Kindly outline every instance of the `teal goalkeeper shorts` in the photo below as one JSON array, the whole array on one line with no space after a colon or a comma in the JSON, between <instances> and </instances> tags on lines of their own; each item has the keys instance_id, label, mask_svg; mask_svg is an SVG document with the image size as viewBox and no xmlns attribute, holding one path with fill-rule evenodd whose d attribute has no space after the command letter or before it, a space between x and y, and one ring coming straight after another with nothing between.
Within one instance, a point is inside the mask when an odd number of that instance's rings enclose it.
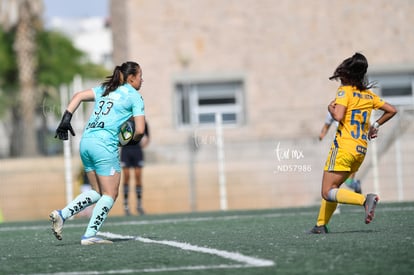
<instances>
[{"instance_id":1,"label":"teal goalkeeper shorts","mask_svg":"<svg viewBox=\"0 0 414 275\"><path fill-rule=\"evenodd\" d=\"M82 160L84 166L85 172L95 171L98 175L105 176L112 176L116 172L120 173L121 171L119 156L119 150L117 145L113 145L105 143L105 141L98 138L82 138L80 144L80 156Z\"/></svg>"}]
</instances>

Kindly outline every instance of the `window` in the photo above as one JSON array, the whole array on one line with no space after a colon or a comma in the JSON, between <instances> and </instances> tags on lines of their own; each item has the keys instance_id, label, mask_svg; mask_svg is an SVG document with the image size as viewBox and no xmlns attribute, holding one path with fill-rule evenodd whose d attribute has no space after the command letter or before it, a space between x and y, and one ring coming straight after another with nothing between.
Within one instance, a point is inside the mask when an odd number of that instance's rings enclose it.
<instances>
[{"instance_id":1,"label":"window","mask_svg":"<svg viewBox=\"0 0 414 275\"><path fill-rule=\"evenodd\" d=\"M201 81L185 79L186 80L176 81L175 87L177 107L177 118L178 126L184 126L201 125L210 126L215 124L216 113L220 114L224 125L240 125L244 123L243 90L243 81L239 80L203 80Z\"/></svg>"},{"instance_id":2,"label":"window","mask_svg":"<svg viewBox=\"0 0 414 275\"><path fill-rule=\"evenodd\" d=\"M414 85L414 72L410 73L406 72L399 72L385 73L379 73L370 75L369 80L376 82L376 88L374 88L374 91L388 102L394 105L410 105L414 104L414 97L413 93Z\"/></svg>"}]
</instances>

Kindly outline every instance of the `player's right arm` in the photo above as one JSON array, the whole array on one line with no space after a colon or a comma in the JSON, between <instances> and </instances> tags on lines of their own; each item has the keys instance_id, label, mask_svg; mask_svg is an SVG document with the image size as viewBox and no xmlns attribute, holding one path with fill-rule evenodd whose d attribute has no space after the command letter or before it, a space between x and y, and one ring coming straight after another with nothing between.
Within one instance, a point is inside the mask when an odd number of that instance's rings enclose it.
<instances>
[{"instance_id":1,"label":"player's right arm","mask_svg":"<svg viewBox=\"0 0 414 275\"><path fill-rule=\"evenodd\" d=\"M82 91L74 94L63 115L61 121L56 130L55 137L56 138L58 138L62 140L68 140L68 132L70 132L75 137L75 133L71 125L71 121L73 113L74 113L79 106L82 101L89 101L94 100L95 96L95 95L92 89L87 89L89 90Z\"/></svg>"},{"instance_id":2,"label":"player's right arm","mask_svg":"<svg viewBox=\"0 0 414 275\"><path fill-rule=\"evenodd\" d=\"M73 114L73 112L75 112L79 106L81 102L86 101L93 101L95 98L95 94L92 89L86 89L88 90L81 91L74 94L69 104L68 105L66 110Z\"/></svg>"},{"instance_id":3,"label":"player's right arm","mask_svg":"<svg viewBox=\"0 0 414 275\"><path fill-rule=\"evenodd\" d=\"M339 104L338 104L333 101L328 107L328 110L332 116L334 120L339 121L337 122L342 121L342 120L345 116L347 108L346 106Z\"/></svg>"},{"instance_id":4,"label":"player's right arm","mask_svg":"<svg viewBox=\"0 0 414 275\"><path fill-rule=\"evenodd\" d=\"M330 127L330 124L327 124L325 122L322 128L319 136L319 137L320 142L326 135Z\"/></svg>"}]
</instances>

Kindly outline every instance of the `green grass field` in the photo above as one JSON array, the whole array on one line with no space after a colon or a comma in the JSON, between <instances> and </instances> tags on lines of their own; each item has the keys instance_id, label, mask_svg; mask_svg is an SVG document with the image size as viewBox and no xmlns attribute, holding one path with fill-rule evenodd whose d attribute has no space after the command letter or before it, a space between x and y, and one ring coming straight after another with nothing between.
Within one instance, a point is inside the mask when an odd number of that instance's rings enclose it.
<instances>
[{"instance_id":1,"label":"green grass field","mask_svg":"<svg viewBox=\"0 0 414 275\"><path fill-rule=\"evenodd\" d=\"M48 220L33 222L9 223L0 224L0 274L201 274L402 274L414 274L414 203L390 204L380 203L377 208L375 220L367 226L363 221L364 213L362 207L350 206L341 206L341 214L333 216L330 225L331 233L326 235L313 235L305 233L314 225L318 208L275 209L255 211L237 211L198 213L170 215L149 215L142 217L109 217L101 230L103 236L114 239L114 244L106 245L80 246L80 238L88 221L84 219L74 219L66 222L62 241L56 240L52 234Z\"/></svg>"}]
</instances>

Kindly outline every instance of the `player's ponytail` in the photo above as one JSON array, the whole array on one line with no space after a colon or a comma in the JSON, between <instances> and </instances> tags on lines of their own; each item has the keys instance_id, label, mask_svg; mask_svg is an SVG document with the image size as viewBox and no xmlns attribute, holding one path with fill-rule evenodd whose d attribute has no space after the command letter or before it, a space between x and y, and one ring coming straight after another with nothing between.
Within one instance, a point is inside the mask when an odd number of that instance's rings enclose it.
<instances>
[{"instance_id":1,"label":"player's ponytail","mask_svg":"<svg viewBox=\"0 0 414 275\"><path fill-rule=\"evenodd\" d=\"M106 79L102 84L105 90L103 94L103 96L107 96L108 94L116 89L120 86L126 83L127 79L128 76L132 74L132 75L136 75L136 74L140 69L140 67L138 63L129 61L124 63L120 66L116 66L113 71L112 75L106 77Z\"/></svg>"},{"instance_id":2,"label":"player's ponytail","mask_svg":"<svg viewBox=\"0 0 414 275\"><path fill-rule=\"evenodd\" d=\"M348 85L355 86L359 91L370 89L374 85L369 83L366 77L366 73L368 68L368 62L365 56L360 53L355 53L352 57L345 59L336 69L333 75L329 79L331 80L339 78L343 85Z\"/></svg>"}]
</instances>

